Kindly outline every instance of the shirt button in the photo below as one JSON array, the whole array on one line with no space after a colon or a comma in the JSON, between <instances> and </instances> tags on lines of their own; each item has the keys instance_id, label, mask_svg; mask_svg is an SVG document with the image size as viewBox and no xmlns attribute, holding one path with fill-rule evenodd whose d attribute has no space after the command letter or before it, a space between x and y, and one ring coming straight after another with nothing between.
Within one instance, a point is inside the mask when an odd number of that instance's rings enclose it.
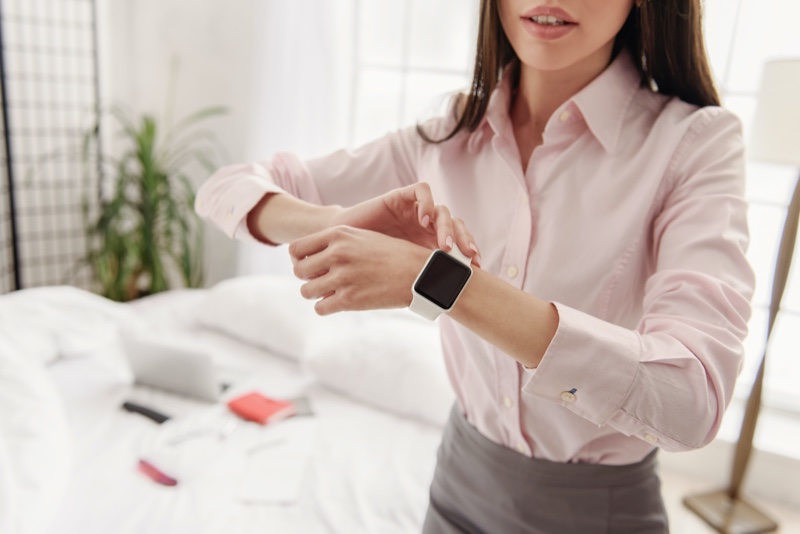
<instances>
[{"instance_id":1,"label":"shirt button","mask_svg":"<svg viewBox=\"0 0 800 534\"><path fill-rule=\"evenodd\" d=\"M569 120L571 116L571 112L569 111L565 111L560 115L559 119L561 122L565 122Z\"/></svg>"},{"instance_id":2,"label":"shirt button","mask_svg":"<svg viewBox=\"0 0 800 534\"><path fill-rule=\"evenodd\" d=\"M569 403L573 403L576 399L576 395L573 393L569 391L565 391L560 394L562 401Z\"/></svg>"},{"instance_id":3,"label":"shirt button","mask_svg":"<svg viewBox=\"0 0 800 534\"><path fill-rule=\"evenodd\" d=\"M526 452L526 447L523 443L519 442L516 446L517 451L523 454L527 453Z\"/></svg>"},{"instance_id":4,"label":"shirt button","mask_svg":"<svg viewBox=\"0 0 800 534\"><path fill-rule=\"evenodd\" d=\"M503 400L504 405L508 408L510 408L513 404L513 402L511 398L507 396L505 396Z\"/></svg>"},{"instance_id":5,"label":"shirt button","mask_svg":"<svg viewBox=\"0 0 800 534\"><path fill-rule=\"evenodd\" d=\"M653 443L654 443L658 442L658 438L655 436L651 434L646 434L644 437L646 441Z\"/></svg>"},{"instance_id":6,"label":"shirt button","mask_svg":"<svg viewBox=\"0 0 800 534\"><path fill-rule=\"evenodd\" d=\"M516 277L518 273L518 270L516 266L510 266L507 270L507 276L512 279Z\"/></svg>"}]
</instances>

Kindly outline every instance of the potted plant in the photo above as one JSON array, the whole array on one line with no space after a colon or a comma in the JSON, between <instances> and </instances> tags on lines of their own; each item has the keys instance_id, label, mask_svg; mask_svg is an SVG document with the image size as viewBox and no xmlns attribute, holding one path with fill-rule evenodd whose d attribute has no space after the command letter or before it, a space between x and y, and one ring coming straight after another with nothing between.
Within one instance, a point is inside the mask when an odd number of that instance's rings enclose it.
<instances>
[{"instance_id":1,"label":"potted plant","mask_svg":"<svg viewBox=\"0 0 800 534\"><path fill-rule=\"evenodd\" d=\"M189 177L193 165L212 173L218 166L216 160L221 147L211 131L198 129L198 123L225 112L224 108L207 108L190 115L165 131L152 115L135 116L119 107L111 109L111 118L120 126L121 156L102 154L98 149L98 125L84 136L82 149L85 183L89 184L90 166L99 162L107 179L98 178L95 195L87 190L82 202L87 248L83 262L90 268L99 293L115 301L126 301L172 288L179 282L185 287L200 287L203 281L202 254L202 227L193 210L195 192Z\"/></svg>"}]
</instances>

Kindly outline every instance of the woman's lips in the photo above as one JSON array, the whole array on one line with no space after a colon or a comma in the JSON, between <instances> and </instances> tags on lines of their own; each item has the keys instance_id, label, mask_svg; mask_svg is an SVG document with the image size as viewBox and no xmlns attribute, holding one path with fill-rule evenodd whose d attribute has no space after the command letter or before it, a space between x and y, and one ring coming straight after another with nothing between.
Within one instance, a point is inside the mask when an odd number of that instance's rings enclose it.
<instances>
[{"instance_id":1,"label":"woman's lips","mask_svg":"<svg viewBox=\"0 0 800 534\"><path fill-rule=\"evenodd\" d=\"M549 6L538 6L522 14L521 17L525 19L548 16L554 17L568 23L577 23L577 21L567 12L561 8Z\"/></svg>"},{"instance_id":2,"label":"woman's lips","mask_svg":"<svg viewBox=\"0 0 800 534\"><path fill-rule=\"evenodd\" d=\"M534 37L545 40L552 40L560 38L572 32L578 25L572 22L568 22L564 19L555 15L549 15L555 17L565 23L549 24L543 24L536 22L531 18L523 18L523 25L526 31ZM542 17L546 15L537 15L537 17Z\"/></svg>"}]
</instances>

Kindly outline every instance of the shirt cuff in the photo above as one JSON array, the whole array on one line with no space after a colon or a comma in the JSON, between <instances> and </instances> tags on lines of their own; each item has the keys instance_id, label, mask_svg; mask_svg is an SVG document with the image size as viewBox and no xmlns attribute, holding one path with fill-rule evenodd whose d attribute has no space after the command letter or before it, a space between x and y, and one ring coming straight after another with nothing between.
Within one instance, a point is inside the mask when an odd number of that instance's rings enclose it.
<instances>
[{"instance_id":1,"label":"shirt cuff","mask_svg":"<svg viewBox=\"0 0 800 534\"><path fill-rule=\"evenodd\" d=\"M220 186L216 191L200 190L196 205L196 210L202 217L210 220L220 228L228 237L236 239L261 242L252 235L247 226L247 215L261 200L267 193L286 193L283 189L278 186L256 176L243 176L236 180L228 181L224 188Z\"/></svg>"},{"instance_id":2,"label":"shirt cuff","mask_svg":"<svg viewBox=\"0 0 800 534\"><path fill-rule=\"evenodd\" d=\"M523 376L522 393L560 404L576 414L600 426L605 425L620 407L630 391L640 361L642 350L640 338L637 332L613 324L559 303L553 302L559 314L559 324L554 337L537 368L526 370L527 382Z\"/></svg>"}]
</instances>

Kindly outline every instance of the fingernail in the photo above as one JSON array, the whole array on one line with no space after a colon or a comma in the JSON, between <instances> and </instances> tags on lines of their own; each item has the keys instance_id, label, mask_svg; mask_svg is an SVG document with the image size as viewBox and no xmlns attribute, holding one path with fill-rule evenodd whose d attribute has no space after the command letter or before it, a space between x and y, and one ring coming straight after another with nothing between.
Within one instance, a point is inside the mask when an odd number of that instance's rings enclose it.
<instances>
[{"instance_id":1,"label":"fingernail","mask_svg":"<svg viewBox=\"0 0 800 534\"><path fill-rule=\"evenodd\" d=\"M473 250L478 256L478 251L477 247L474 243L470 243L469 246L470 249Z\"/></svg>"},{"instance_id":2,"label":"fingernail","mask_svg":"<svg viewBox=\"0 0 800 534\"><path fill-rule=\"evenodd\" d=\"M482 260L480 255L479 254L474 257L475 261L478 266L481 266Z\"/></svg>"},{"instance_id":3,"label":"fingernail","mask_svg":"<svg viewBox=\"0 0 800 534\"><path fill-rule=\"evenodd\" d=\"M448 248L452 248L453 244L453 240L451 236L447 236L445 241L446 245Z\"/></svg>"},{"instance_id":4,"label":"fingernail","mask_svg":"<svg viewBox=\"0 0 800 534\"><path fill-rule=\"evenodd\" d=\"M427 227L430 221L430 217L427 215L425 215L421 221L421 225L424 227Z\"/></svg>"}]
</instances>

